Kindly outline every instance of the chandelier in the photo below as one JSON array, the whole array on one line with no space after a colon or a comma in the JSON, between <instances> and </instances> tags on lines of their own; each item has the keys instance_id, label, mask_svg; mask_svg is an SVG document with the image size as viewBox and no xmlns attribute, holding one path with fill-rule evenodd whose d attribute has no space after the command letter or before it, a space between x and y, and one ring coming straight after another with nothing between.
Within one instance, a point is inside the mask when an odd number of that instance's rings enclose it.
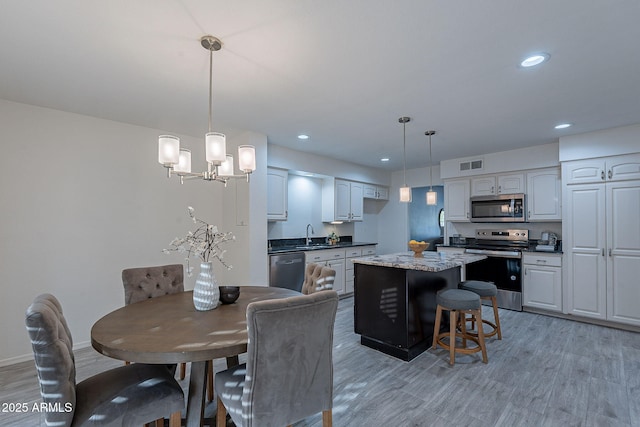
<instances>
[{"instance_id":1,"label":"chandelier","mask_svg":"<svg viewBox=\"0 0 640 427\"><path fill-rule=\"evenodd\" d=\"M212 131L212 64L213 52L221 49L222 44L219 39L210 35L206 35L199 40L202 47L209 51L209 98L208 131L205 136L205 154L207 165L207 170L200 172L191 172L191 150L180 147L180 138L170 135L159 135L158 160L167 170L167 177L178 176L182 184L185 179L201 178L207 181L217 181L226 184L229 179L236 178L245 178L249 182L249 176L256 168L255 147L250 145L239 145L238 150L238 166L242 174L234 175L234 157L226 152L226 136L221 133Z\"/></svg>"}]
</instances>

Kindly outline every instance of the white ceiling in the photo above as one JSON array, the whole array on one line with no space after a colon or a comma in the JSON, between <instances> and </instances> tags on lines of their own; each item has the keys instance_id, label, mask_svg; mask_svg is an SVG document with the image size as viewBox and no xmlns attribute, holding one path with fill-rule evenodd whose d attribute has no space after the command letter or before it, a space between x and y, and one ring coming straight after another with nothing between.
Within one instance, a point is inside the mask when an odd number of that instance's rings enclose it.
<instances>
[{"instance_id":1,"label":"white ceiling","mask_svg":"<svg viewBox=\"0 0 640 427\"><path fill-rule=\"evenodd\" d=\"M434 161L554 142L561 136L640 122L640 0L456 0L246 0L242 1L198 0L3 0L0 20L0 98L196 136L207 130L208 52L200 46L199 37L209 33L223 40L223 49L214 54L214 129L231 133L240 128L266 133L270 143L390 170L402 169L402 127L397 118L407 115L413 119L407 126L407 168L428 164L426 130L435 129L438 133L433 139ZM519 69L518 62L531 52L549 52L551 61L535 69ZM575 126L559 132L552 126L567 121ZM306 142L297 141L296 134L304 132L312 137ZM380 163L380 157L392 158L387 167Z\"/></svg>"}]
</instances>

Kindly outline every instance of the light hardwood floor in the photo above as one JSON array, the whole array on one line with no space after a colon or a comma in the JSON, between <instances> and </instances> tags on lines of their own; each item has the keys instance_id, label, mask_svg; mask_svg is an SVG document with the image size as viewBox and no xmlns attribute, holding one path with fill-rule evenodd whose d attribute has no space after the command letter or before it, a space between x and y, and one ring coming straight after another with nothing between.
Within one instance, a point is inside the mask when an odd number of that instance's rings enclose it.
<instances>
[{"instance_id":1,"label":"light hardwood floor","mask_svg":"<svg viewBox=\"0 0 640 427\"><path fill-rule=\"evenodd\" d=\"M640 334L636 333L530 313L500 310L503 340L490 339L488 343L489 364L481 363L479 353L467 356L457 356L455 366L448 365L448 353L444 350L429 350L410 362L404 362L360 345L359 338L353 331L353 297L340 300L334 339L334 397L333 420L334 426L571 426L640 426ZM0 369L0 403L39 403L38 383L33 363L25 362ZM77 351L78 381L110 367L121 366L121 362L101 356L92 349ZM40 416L36 413L11 413L1 412L0 426L39 426ZM319 414L294 424L298 427L321 427L321 418ZM224 369L224 361L216 361L215 370ZM213 415L214 405L208 405L207 416ZM487 306L482 314L491 317ZM188 378L181 382L187 387Z\"/></svg>"}]
</instances>

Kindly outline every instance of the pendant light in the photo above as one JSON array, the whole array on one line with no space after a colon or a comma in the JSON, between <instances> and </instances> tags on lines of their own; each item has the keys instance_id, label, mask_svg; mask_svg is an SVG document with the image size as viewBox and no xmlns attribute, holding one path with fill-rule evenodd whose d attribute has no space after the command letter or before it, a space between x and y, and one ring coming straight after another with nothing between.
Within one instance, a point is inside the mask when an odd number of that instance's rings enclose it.
<instances>
[{"instance_id":1,"label":"pendant light","mask_svg":"<svg viewBox=\"0 0 640 427\"><path fill-rule=\"evenodd\" d=\"M399 117L398 121L403 124L403 170L404 176L403 181L404 185L399 190L399 201L405 203L410 203L412 198L411 191L411 187L406 186L406 123L412 120L408 117Z\"/></svg>"},{"instance_id":2,"label":"pendant light","mask_svg":"<svg viewBox=\"0 0 640 427\"><path fill-rule=\"evenodd\" d=\"M437 205L437 192L433 191L432 184L432 144L431 137L437 133L433 130L425 131L425 135L428 136L429 146L429 190L426 194L426 201L427 205Z\"/></svg>"}]
</instances>

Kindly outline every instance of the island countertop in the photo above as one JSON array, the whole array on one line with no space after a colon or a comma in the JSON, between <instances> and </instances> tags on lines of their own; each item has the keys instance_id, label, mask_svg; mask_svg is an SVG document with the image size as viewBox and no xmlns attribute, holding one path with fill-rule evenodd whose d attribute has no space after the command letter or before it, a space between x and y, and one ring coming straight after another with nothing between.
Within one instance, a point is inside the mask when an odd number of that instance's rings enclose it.
<instances>
[{"instance_id":1,"label":"island countertop","mask_svg":"<svg viewBox=\"0 0 640 427\"><path fill-rule=\"evenodd\" d=\"M410 251L406 252L381 255L375 255L353 259L353 263L410 270L415 270L431 272L440 272L449 269L485 259L488 258L483 255L460 253L440 253L428 251L423 253L423 257L414 257L414 253Z\"/></svg>"}]
</instances>

